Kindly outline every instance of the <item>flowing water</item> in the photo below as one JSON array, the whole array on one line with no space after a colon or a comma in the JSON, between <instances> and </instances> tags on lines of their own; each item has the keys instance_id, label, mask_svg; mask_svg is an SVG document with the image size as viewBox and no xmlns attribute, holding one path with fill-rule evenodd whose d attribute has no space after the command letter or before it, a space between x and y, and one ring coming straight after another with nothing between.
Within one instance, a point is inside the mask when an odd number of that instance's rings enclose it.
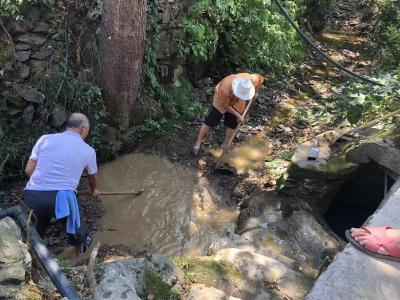
<instances>
[{"instance_id":1,"label":"flowing water","mask_svg":"<svg viewBox=\"0 0 400 300\"><path fill-rule=\"evenodd\" d=\"M133 246L138 249L145 249L149 251L171 255L194 254L204 254L217 244L225 243L233 231L238 213L235 208L224 207L223 192L214 184L203 177L198 176L197 170L187 168L173 164L167 160L158 156L133 153L121 157L109 163L102 165L98 173L99 181L98 185L101 191L112 191L145 190L140 196L102 196L102 200L105 210L105 215L102 221L103 230L96 233L94 237L94 242L98 241L102 244L114 245L120 244Z\"/></svg>"}]
</instances>

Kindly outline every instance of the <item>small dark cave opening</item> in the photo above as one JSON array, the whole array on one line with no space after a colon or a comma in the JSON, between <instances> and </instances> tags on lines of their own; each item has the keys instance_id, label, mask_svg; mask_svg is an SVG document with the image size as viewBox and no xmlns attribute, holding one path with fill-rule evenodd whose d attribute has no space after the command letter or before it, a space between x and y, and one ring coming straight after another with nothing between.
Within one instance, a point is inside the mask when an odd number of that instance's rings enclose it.
<instances>
[{"instance_id":1,"label":"small dark cave opening","mask_svg":"<svg viewBox=\"0 0 400 300\"><path fill-rule=\"evenodd\" d=\"M345 230L355 227L360 227L375 211L383 200L385 192L385 171L374 163L368 163L361 166L353 172L342 186L339 191L333 199L325 215L325 220L332 230L340 237L345 239ZM394 180L387 174L387 190L393 185Z\"/></svg>"}]
</instances>

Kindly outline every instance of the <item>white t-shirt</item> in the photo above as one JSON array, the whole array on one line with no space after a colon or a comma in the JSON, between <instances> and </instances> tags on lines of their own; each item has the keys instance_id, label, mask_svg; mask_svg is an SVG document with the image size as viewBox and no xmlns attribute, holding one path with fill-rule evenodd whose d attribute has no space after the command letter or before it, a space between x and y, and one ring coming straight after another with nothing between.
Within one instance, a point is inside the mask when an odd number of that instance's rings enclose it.
<instances>
[{"instance_id":1,"label":"white t-shirt","mask_svg":"<svg viewBox=\"0 0 400 300\"><path fill-rule=\"evenodd\" d=\"M85 168L90 176L97 172L96 155L95 150L83 141L79 134L68 130L62 133L44 135L35 143L30 158L38 163L24 190L48 191L71 190L75 191L79 183L80 178Z\"/></svg>"}]
</instances>

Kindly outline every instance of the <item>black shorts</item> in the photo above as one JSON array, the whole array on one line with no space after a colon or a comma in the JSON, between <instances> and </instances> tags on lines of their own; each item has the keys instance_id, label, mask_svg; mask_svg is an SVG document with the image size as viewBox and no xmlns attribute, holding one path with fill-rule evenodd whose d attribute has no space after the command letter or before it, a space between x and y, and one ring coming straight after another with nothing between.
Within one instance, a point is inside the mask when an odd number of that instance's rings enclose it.
<instances>
[{"instance_id":1,"label":"black shorts","mask_svg":"<svg viewBox=\"0 0 400 300\"><path fill-rule=\"evenodd\" d=\"M38 224L36 224L36 228L39 235L43 238L46 231L50 224L51 218L55 216L55 203L56 199L57 191L42 191L24 190L24 201L27 206L31 209L37 218ZM68 243L73 246L78 246L82 244L86 240L88 235L88 231L87 226L83 219L81 214L81 227L77 229L75 235L71 234L67 234L68 238ZM60 219L64 224L67 218Z\"/></svg>"},{"instance_id":2,"label":"black shorts","mask_svg":"<svg viewBox=\"0 0 400 300\"><path fill-rule=\"evenodd\" d=\"M209 113L205 119L204 124L210 127L214 127L218 126L221 120L222 116L224 116L224 126L225 126L232 129L236 129L238 125L238 122L236 116L235 117L232 113L226 112L227 113L223 114L220 112L214 107L212 107Z\"/></svg>"}]
</instances>

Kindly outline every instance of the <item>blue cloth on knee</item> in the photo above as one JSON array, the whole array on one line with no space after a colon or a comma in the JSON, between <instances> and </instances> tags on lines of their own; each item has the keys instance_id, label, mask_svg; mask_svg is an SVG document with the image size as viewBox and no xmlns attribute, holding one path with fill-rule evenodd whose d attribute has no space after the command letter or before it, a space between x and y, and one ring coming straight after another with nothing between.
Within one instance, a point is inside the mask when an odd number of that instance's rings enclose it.
<instances>
[{"instance_id":1,"label":"blue cloth on knee","mask_svg":"<svg viewBox=\"0 0 400 300\"><path fill-rule=\"evenodd\" d=\"M56 198L55 209L55 215L57 219L59 219L67 217L66 228L67 233L71 234L75 234L77 229L81 226L80 222L80 218L79 207L76 195L74 191L64 190L57 192Z\"/></svg>"}]
</instances>

